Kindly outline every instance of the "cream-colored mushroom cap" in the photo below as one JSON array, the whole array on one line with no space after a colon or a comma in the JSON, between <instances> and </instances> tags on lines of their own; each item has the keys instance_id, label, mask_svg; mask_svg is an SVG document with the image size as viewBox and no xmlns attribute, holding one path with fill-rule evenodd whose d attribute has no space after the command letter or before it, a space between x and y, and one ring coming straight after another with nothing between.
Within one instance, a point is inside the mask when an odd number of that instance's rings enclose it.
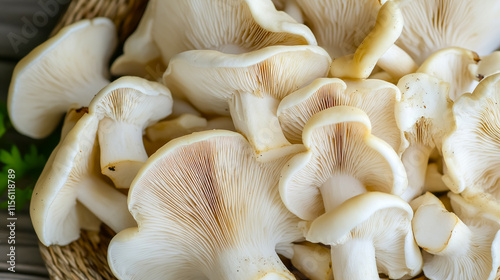
<instances>
[{"instance_id":1,"label":"cream-colored mushroom cap","mask_svg":"<svg viewBox=\"0 0 500 280\"><path fill-rule=\"evenodd\" d=\"M463 95L453 104L453 115L456 125L443 141L443 157L447 167L447 172L442 178L451 191L462 194L467 200L472 201L485 209L489 209L500 215L500 96L500 74L494 74L481 81L472 94Z\"/></svg>"},{"instance_id":2,"label":"cream-colored mushroom cap","mask_svg":"<svg viewBox=\"0 0 500 280\"><path fill-rule=\"evenodd\" d=\"M130 189L128 201L130 211L138 223L138 227L123 231L114 237L109 246L108 259L111 269L118 278L147 279L295 279L280 260L275 251L277 247L290 246L302 236L298 228L299 219L287 211L280 200L277 185L281 168L290 156L264 163L256 161L256 154L244 137L234 132L216 130L195 133L172 140L150 157L135 179Z\"/></svg>"},{"instance_id":3,"label":"cream-colored mushroom cap","mask_svg":"<svg viewBox=\"0 0 500 280\"><path fill-rule=\"evenodd\" d=\"M115 47L117 40L113 23L107 18L97 18L90 20L83 20L64 28L54 36L33 50L16 65L9 90L8 99L8 109L11 122L18 132L33 138L42 138L48 136L58 125L61 118L70 107L78 107L87 106L95 94L108 83L108 61Z\"/></svg>"},{"instance_id":4,"label":"cream-colored mushroom cap","mask_svg":"<svg viewBox=\"0 0 500 280\"><path fill-rule=\"evenodd\" d=\"M416 243L424 249L424 273L428 278L450 280L483 279L494 280L500 265L500 219L489 214L482 212L476 207L468 203L459 195L450 192L449 195L454 213L447 211L442 204L424 204L418 207L412 222Z\"/></svg>"},{"instance_id":5,"label":"cream-colored mushroom cap","mask_svg":"<svg viewBox=\"0 0 500 280\"><path fill-rule=\"evenodd\" d=\"M311 280L333 280L333 273L331 265L330 249L327 247L320 244L313 243L307 242L301 242L293 245L293 255L291 258L291 264L307 277Z\"/></svg>"},{"instance_id":6,"label":"cream-colored mushroom cap","mask_svg":"<svg viewBox=\"0 0 500 280\"><path fill-rule=\"evenodd\" d=\"M335 78L318 78L310 84L294 92L284 98L280 103L278 109L278 117L285 136L293 143L300 143L302 139L302 132L306 122L315 114L325 109L341 105L346 106L350 106L362 109L368 116L370 120L372 128L372 134L380 138L385 141L393 147L395 151L399 151L403 135L397 125L394 115L395 103L400 100L401 95L400 91L395 85L379 80L364 80L360 81L350 80L343 81Z\"/></svg>"},{"instance_id":7,"label":"cream-colored mushroom cap","mask_svg":"<svg viewBox=\"0 0 500 280\"><path fill-rule=\"evenodd\" d=\"M77 205L77 200L96 216L116 232L136 224L126 209L126 196L111 187L98 171L98 149L96 141L96 136L98 124L98 119L95 115L85 114L54 150L47 163L34 188L30 208L30 214L34 228L41 242L47 246L54 244L65 245L77 239L80 234L80 228L84 227Z\"/></svg>"},{"instance_id":8,"label":"cream-colored mushroom cap","mask_svg":"<svg viewBox=\"0 0 500 280\"><path fill-rule=\"evenodd\" d=\"M440 151L442 139L449 130L452 125L451 108L452 102L448 97L449 84L427 74L421 73L417 73L404 76L397 84L401 91L401 101L396 104L395 112L396 120L400 129L405 133L405 144L406 148L402 155L402 160L407 172L409 185L407 191L402 197L408 201L424 193L425 175L430 154L435 147Z\"/></svg>"},{"instance_id":9,"label":"cream-colored mushroom cap","mask_svg":"<svg viewBox=\"0 0 500 280\"><path fill-rule=\"evenodd\" d=\"M313 220L325 212L335 208L348 198L370 191L381 191L398 195L402 194L407 184L404 168L398 155L387 143L371 134L371 126L367 115L360 109L347 106L337 106L322 111L311 117L304 127L303 136L303 142L308 150L293 157L283 169L280 181L280 194L284 203L290 211L299 217L306 220Z\"/></svg>"},{"instance_id":10,"label":"cream-colored mushroom cap","mask_svg":"<svg viewBox=\"0 0 500 280\"><path fill-rule=\"evenodd\" d=\"M449 96L452 101L454 101L459 98L462 94L472 92L479 82L484 77L480 73L475 73L474 69L476 69L480 60L479 56L474 51L456 47L452 47L439 50L426 59L418 69L417 73L425 73L433 76L449 84Z\"/></svg>"},{"instance_id":11,"label":"cream-colored mushroom cap","mask_svg":"<svg viewBox=\"0 0 500 280\"><path fill-rule=\"evenodd\" d=\"M421 272L422 258L419 249L415 243L411 226L411 220L413 216L413 212L409 204L397 196L385 193L375 192L369 192L350 198L335 209L324 214L312 222L305 235L307 240L313 242L320 242L331 246L332 266L335 279L379 279L379 273L387 274L391 279L398 279L403 277L414 276Z\"/></svg>"},{"instance_id":12,"label":"cream-colored mushroom cap","mask_svg":"<svg viewBox=\"0 0 500 280\"><path fill-rule=\"evenodd\" d=\"M175 55L184 51L208 49L235 54L248 52L275 45L316 45L316 40L311 31L304 25L297 22L286 13L277 11L271 0L226 0L204 1L188 0L158 1L150 1L150 2L136 32L126 41L123 55L117 59L112 68L113 73L129 74L147 72L143 69L156 60L161 60L164 65L168 65L171 58Z\"/></svg>"},{"instance_id":13,"label":"cream-colored mushroom cap","mask_svg":"<svg viewBox=\"0 0 500 280\"><path fill-rule=\"evenodd\" d=\"M238 55L226 54L214 51L202 50L185 52L178 55L171 60L168 68L164 75L164 83L171 89L173 94L181 93L185 95L194 106L204 113L226 115L230 114L237 130L246 136L259 153L290 146L281 129L276 113L279 102L287 95L317 78L326 76L331 60L325 50L316 46L272 46L260 50Z\"/></svg>"},{"instance_id":14,"label":"cream-colored mushroom cap","mask_svg":"<svg viewBox=\"0 0 500 280\"><path fill-rule=\"evenodd\" d=\"M161 84L136 77L122 77L102 89L93 99L89 107L89 112L100 118L98 131L100 150L101 172L111 178L118 188L128 188L135 175L148 157L142 139L144 131L147 127L169 115L172 110L172 98L169 90Z\"/></svg>"},{"instance_id":15,"label":"cream-colored mushroom cap","mask_svg":"<svg viewBox=\"0 0 500 280\"><path fill-rule=\"evenodd\" d=\"M481 55L489 54L500 46L500 31L497 27L500 23L498 15L500 11L500 2L492 0L421 0L403 1L401 7L405 23L403 30L397 44L415 59L419 64L433 53L441 49L449 47L459 47L472 50Z\"/></svg>"}]
</instances>

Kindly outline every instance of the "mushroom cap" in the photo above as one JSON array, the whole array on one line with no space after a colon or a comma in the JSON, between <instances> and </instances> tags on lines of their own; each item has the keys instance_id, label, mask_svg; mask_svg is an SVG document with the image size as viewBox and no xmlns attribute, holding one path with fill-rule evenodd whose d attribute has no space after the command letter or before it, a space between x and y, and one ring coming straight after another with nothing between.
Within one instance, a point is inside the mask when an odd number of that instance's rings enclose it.
<instances>
[{"instance_id":1,"label":"mushroom cap","mask_svg":"<svg viewBox=\"0 0 500 280\"><path fill-rule=\"evenodd\" d=\"M412 222L417 243L424 248L424 274L431 279L459 280L474 279L494 279L500 266L500 219L491 215L468 203L458 194L448 193L454 213L446 211L443 205L435 204L424 204L418 207Z\"/></svg>"},{"instance_id":2,"label":"mushroom cap","mask_svg":"<svg viewBox=\"0 0 500 280\"><path fill-rule=\"evenodd\" d=\"M124 54L116 60L113 66L113 73L144 73L148 63L160 58L164 65L168 65L172 57L179 53L190 50L216 50L226 53L243 53L274 45L316 45L316 39L310 30L304 25L297 22L286 13L277 11L271 0L226 0L204 1L185 0L181 1L150 1L138 28L125 43ZM166 12L169 16L165 17Z\"/></svg>"},{"instance_id":3,"label":"mushroom cap","mask_svg":"<svg viewBox=\"0 0 500 280\"><path fill-rule=\"evenodd\" d=\"M322 48L315 46L274 46L251 52L238 55L225 54L220 52L204 50L200 51L187 51L176 56L171 60L168 68L163 76L164 82L174 94L180 93L185 95L195 107L205 113L213 113L223 115L229 115L229 107L228 102L234 93L241 92L253 93L258 96L269 96L280 100L293 91L317 78L327 74L331 60L327 53Z\"/></svg>"},{"instance_id":4,"label":"mushroom cap","mask_svg":"<svg viewBox=\"0 0 500 280\"><path fill-rule=\"evenodd\" d=\"M297 225L299 220L285 209L281 201L276 187L281 169L289 156L266 163L258 162L254 151L242 135L230 131L215 130L195 133L172 140L150 157L133 182L128 197L129 209L138 223L138 228L123 231L114 237L109 247L108 258L111 269L119 278L130 277L137 279L246 279L257 276L249 273L251 267L260 266L259 277L269 272L271 267L282 267L281 273L288 279L292 277L282 265L269 258L274 252L276 246L290 243L301 238Z\"/></svg>"},{"instance_id":5,"label":"mushroom cap","mask_svg":"<svg viewBox=\"0 0 500 280\"><path fill-rule=\"evenodd\" d=\"M144 131L146 127L169 115L172 110L172 98L168 89L161 84L136 77L121 77L102 89L94 98L89 106L89 111L100 118L98 133L101 152L101 167L102 173L110 177L118 188L128 188L135 175L147 157L142 138Z\"/></svg>"},{"instance_id":6,"label":"mushroom cap","mask_svg":"<svg viewBox=\"0 0 500 280\"><path fill-rule=\"evenodd\" d=\"M371 126L367 115L359 109L347 106L337 106L322 111L313 116L306 124L303 131L303 142L308 151L295 155L283 169L280 181L280 192L283 202L292 213L305 220L313 220L325 212L322 196L319 189L331 176L344 174L355 178L361 182L367 191L381 191L400 195L407 186L406 173L399 157L391 146L371 134Z\"/></svg>"},{"instance_id":7,"label":"mushroom cap","mask_svg":"<svg viewBox=\"0 0 500 280\"><path fill-rule=\"evenodd\" d=\"M88 156L95 147L95 140L98 123L98 119L94 116L86 114L81 119L54 150L48 160L34 188L30 208L31 219L36 233L41 242L45 245L58 244L65 245L78 238L80 234L80 228L83 227L77 213L76 200L79 177L80 173L78 169L85 169L85 165L92 165L93 159Z\"/></svg>"},{"instance_id":8,"label":"mushroom cap","mask_svg":"<svg viewBox=\"0 0 500 280\"><path fill-rule=\"evenodd\" d=\"M487 54L497 49L500 45L500 31L496 28L500 23L500 19L497 14L500 12L500 2L493 0L481 0L479 1L467 0L456 1L444 0L422 1L405 1L401 6L405 23L403 30L397 44L415 59L419 64L433 53L440 49L450 47L459 47L469 49L476 52L480 55Z\"/></svg>"},{"instance_id":9,"label":"mushroom cap","mask_svg":"<svg viewBox=\"0 0 500 280\"><path fill-rule=\"evenodd\" d=\"M469 200L474 200L480 207L494 211L500 215L500 159L500 106L500 74L494 74L481 81L472 94L463 95L453 104L453 114L456 125L443 141L443 157L447 167L447 173L442 177L445 183L454 193L462 193Z\"/></svg>"},{"instance_id":10,"label":"mushroom cap","mask_svg":"<svg viewBox=\"0 0 500 280\"><path fill-rule=\"evenodd\" d=\"M480 59L478 54L470 50L456 47L440 49L427 58L417 70L417 73L425 73L433 76L449 84L449 96L452 101L454 101L464 93L472 92L482 77L470 70L477 68Z\"/></svg>"},{"instance_id":11,"label":"mushroom cap","mask_svg":"<svg viewBox=\"0 0 500 280\"><path fill-rule=\"evenodd\" d=\"M148 126L169 115L172 111L172 97L168 88L161 84L156 82L152 82L138 77L129 76L125 76L114 81L99 91L92 100L89 106L89 112L97 115L100 119L105 118L110 118L117 121L137 124L139 126L144 129Z\"/></svg>"},{"instance_id":12,"label":"mushroom cap","mask_svg":"<svg viewBox=\"0 0 500 280\"><path fill-rule=\"evenodd\" d=\"M421 144L432 148L437 147L440 151L442 139L447 132L452 123L451 116L451 110L452 102L448 97L449 84L439 79L427 74L421 73L413 73L405 76L399 80L398 87L401 91L401 101L396 104L395 113L397 122L399 127L405 134L406 141L405 146L416 144Z\"/></svg>"},{"instance_id":13,"label":"mushroom cap","mask_svg":"<svg viewBox=\"0 0 500 280\"><path fill-rule=\"evenodd\" d=\"M296 0L298 5L304 13L304 23L310 27L318 42L318 45L326 49L332 58L353 54L375 24L377 14L380 8L380 4L378 0L360 1L336 1L314 0Z\"/></svg>"},{"instance_id":14,"label":"mushroom cap","mask_svg":"<svg viewBox=\"0 0 500 280\"><path fill-rule=\"evenodd\" d=\"M17 64L10 85L8 99L8 108L11 121L16 130L25 135L35 138L42 138L48 136L57 126L61 117L75 102L79 107L88 105L95 94L108 83L107 79L108 75L107 64L117 42L114 25L108 18L96 18L91 20L83 20L64 28L55 36L46 41L32 51Z\"/></svg>"},{"instance_id":15,"label":"mushroom cap","mask_svg":"<svg viewBox=\"0 0 500 280\"><path fill-rule=\"evenodd\" d=\"M401 96L400 90L394 85L383 81L370 79L360 81L348 80L344 81L334 78L318 78L310 84L300 89L285 97L280 103L278 109L278 117L285 136L293 143L301 143L302 132L306 122L315 114L325 109L341 105L355 107L363 110L369 117L372 127L372 134L380 138L388 143L393 147L395 151L399 151L403 135L397 126L394 114L395 103L400 100Z\"/></svg>"},{"instance_id":16,"label":"mushroom cap","mask_svg":"<svg viewBox=\"0 0 500 280\"><path fill-rule=\"evenodd\" d=\"M409 204L397 196L385 193L375 192L369 192L348 199L337 208L322 215L313 221L305 235L307 240L313 242L319 242L333 246L344 243L349 240L357 239L364 240L371 240L375 249L378 272L387 274L392 278L400 278L407 274L416 275L422 266L422 261L420 252L414 241L411 226L411 220L413 216L413 211Z\"/></svg>"}]
</instances>

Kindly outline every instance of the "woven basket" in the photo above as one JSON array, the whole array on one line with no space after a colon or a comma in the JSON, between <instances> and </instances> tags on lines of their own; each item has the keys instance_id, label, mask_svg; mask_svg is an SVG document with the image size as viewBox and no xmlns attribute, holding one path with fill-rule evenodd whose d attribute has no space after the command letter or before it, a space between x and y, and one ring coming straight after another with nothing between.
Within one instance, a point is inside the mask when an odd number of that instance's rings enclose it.
<instances>
[{"instance_id":1,"label":"woven basket","mask_svg":"<svg viewBox=\"0 0 500 280\"><path fill-rule=\"evenodd\" d=\"M111 238L115 235L113 231L104 225L99 233L93 232L82 231L80 239L66 246L53 246L47 247L40 243L39 247L51 279L63 280L74 279L88 279L93 280L116 279L110 269L107 262L107 249ZM63 27L83 19L89 19L97 17L106 17L112 20L116 26L120 42L123 42L135 29L146 7L148 0L73 0L69 5L66 11L52 32L53 36Z\"/></svg>"}]
</instances>

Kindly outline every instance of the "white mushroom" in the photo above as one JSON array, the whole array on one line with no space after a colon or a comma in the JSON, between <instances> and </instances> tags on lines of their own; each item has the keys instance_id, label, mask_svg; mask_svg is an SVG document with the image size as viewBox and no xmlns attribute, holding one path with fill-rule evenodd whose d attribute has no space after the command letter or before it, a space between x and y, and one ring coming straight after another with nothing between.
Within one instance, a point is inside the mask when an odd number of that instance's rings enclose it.
<instances>
[{"instance_id":1,"label":"white mushroom","mask_svg":"<svg viewBox=\"0 0 500 280\"><path fill-rule=\"evenodd\" d=\"M399 152L403 136L396 122L394 111L396 102L400 101L401 95L400 91L395 85L379 80L348 80L344 81L334 78L321 78L315 80L310 84L292 93L284 98L280 103L278 109L278 117L285 136L293 143L301 143L302 137L302 132L306 122L315 114L327 108L338 106L350 106L358 108L364 111L369 117L372 127L372 134L380 138L390 144L395 151Z\"/></svg>"},{"instance_id":2,"label":"white mushroom","mask_svg":"<svg viewBox=\"0 0 500 280\"><path fill-rule=\"evenodd\" d=\"M279 45L316 45L316 41L312 33L305 25L298 23L286 13L277 11L271 0L224 0L206 1L184 0L162 1L153 0L149 2L145 15L142 19L138 29L125 43L124 54L116 60L112 67L112 72L116 74L147 74L147 65L160 59L164 65L168 65L171 58L178 53L190 50L217 50L225 53L238 54L260 49L268 46Z\"/></svg>"},{"instance_id":3,"label":"white mushroom","mask_svg":"<svg viewBox=\"0 0 500 280\"><path fill-rule=\"evenodd\" d=\"M243 54L237 55L224 54L219 52L203 50L183 52L172 59L164 76L164 81L174 94L179 93L184 94L201 112L224 115L231 114L236 129L247 137L258 153L265 158L276 149L283 148L293 148L283 134L276 114L279 101L300 87L309 83L319 77L326 76L331 61L329 56L322 48L315 46L274 46Z\"/></svg>"},{"instance_id":4,"label":"white mushroom","mask_svg":"<svg viewBox=\"0 0 500 280\"><path fill-rule=\"evenodd\" d=\"M100 118L98 131L100 150L101 172L111 178L118 188L128 188L135 175L148 157L143 143L142 136L146 127L169 115L172 110L172 98L168 89L161 84L136 77L122 77L102 89L93 99L89 107L89 112Z\"/></svg>"},{"instance_id":5,"label":"white mushroom","mask_svg":"<svg viewBox=\"0 0 500 280\"><path fill-rule=\"evenodd\" d=\"M30 208L30 214L34 228L41 242L47 246L54 244L65 245L77 239L80 234L80 228L85 227L82 219L82 213L78 213L77 200L85 207L116 232L136 224L126 209L126 196L115 189L100 174L98 166L98 149L96 138L98 119L95 115L85 114L70 131L52 153L34 188Z\"/></svg>"},{"instance_id":6,"label":"white mushroom","mask_svg":"<svg viewBox=\"0 0 500 280\"><path fill-rule=\"evenodd\" d=\"M441 203L424 203L416 208L415 215L412 222L416 243L424 249L424 274L431 279L450 280L483 279L494 280L500 265L500 221L497 217L478 211L474 206L467 204L463 198L453 193L449 193L453 209L456 214L447 211Z\"/></svg>"},{"instance_id":7,"label":"white mushroom","mask_svg":"<svg viewBox=\"0 0 500 280\"><path fill-rule=\"evenodd\" d=\"M453 106L453 116L456 124L443 142L443 157L447 167L447 171L443 177L445 183L454 193L461 193L467 200L471 201L485 209L489 209L500 215L500 105L500 74L494 74L481 81L472 94L465 94L456 101Z\"/></svg>"},{"instance_id":8,"label":"white mushroom","mask_svg":"<svg viewBox=\"0 0 500 280\"><path fill-rule=\"evenodd\" d=\"M88 105L95 94L103 87L108 84L108 60L114 50L117 40L113 23L107 18L97 18L90 20L83 20L64 28L54 36L33 50L16 65L9 90L8 101L8 109L11 122L18 132L33 138L42 138L47 136L56 128L65 112L71 107L80 107Z\"/></svg>"},{"instance_id":9,"label":"white mushroom","mask_svg":"<svg viewBox=\"0 0 500 280\"><path fill-rule=\"evenodd\" d=\"M401 101L397 103L395 113L399 128L405 133L405 149L402 155L402 160L407 172L409 185L406 192L402 197L408 201L424 193L425 175L430 154L435 147L440 152L442 139L449 130L452 125L451 108L452 102L448 97L449 84L432 76L422 73L414 73L406 76L399 80L398 85L401 91Z\"/></svg>"},{"instance_id":10,"label":"white mushroom","mask_svg":"<svg viewBox=\"0 0 500 280\"><path fill-rule=\"evenodd\" d=\"M251 279L282 280L294 278L275 253L275 248L292 247L292 242L302 238L298 225L299 220L286 210L281 201L276 187L281 169L290 156L282 154L280 158L264 163L257 162L256 154L248 142L240 134L228 131L216 130L195 133L171 141L150 157L132 184L129 194L129 209L138 223L138 227L123 231L114 237L109 246L108 259L111 269L118 278L145 279L211 279L216 280Z\"/></svg>"},{"instance_id":11,"label":"white mushroom","mask_svg":"<svg viewBox=\"0 0 500 280\"><path fill-rule=\"evenodd\" d=\"M379 280L379 272L388 275L390 279L398 279L403 277L414 276L421 272L422 262L422 257L413 237L411 222L413 215L412 208L403 200L397 196L385 193L375 192L369 192L350 198L337 207L314 220L305 234L307 240L313 242L320 242L331 246L332 268L335 279L366 279Z\"/></svg>"},{"instance_id":12,"label":"white mushroom","mask_svg":"<svg viewBox=\"0 0 500 280\"><path fill-rule=\"evenodd\" d=\"M419 63L423 61L433 53L441 49L449 47L459 47L475 51L480 55L488 54L500 47L500 30L496 27L500 25L500 19L498 15L500 11L500 2L495 0L415 0L402 2L401 7L405 23L403 30L397 44Z\"/></svg>"}]
</instances>

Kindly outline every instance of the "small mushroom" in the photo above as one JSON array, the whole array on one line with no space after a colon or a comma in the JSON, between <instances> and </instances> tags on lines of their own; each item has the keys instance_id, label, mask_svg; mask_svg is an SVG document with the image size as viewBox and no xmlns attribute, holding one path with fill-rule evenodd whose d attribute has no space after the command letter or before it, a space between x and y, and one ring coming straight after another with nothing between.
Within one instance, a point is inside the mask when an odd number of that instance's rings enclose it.
<instances>
[{"instance_id":1,"label":"small mushroom","mask_svg":"<svg viewBox=\"0 0 500 280\"><path fill-rule=\"evenodd\" d=\"M385 193L375 192L369 192L348 199L336 208L327 212L313 221L305 234L306 240L313 242L320 242L331 246L332 269L335 279L366 279L379 280L379 272L388 275L390 279L396 279L415 276L420 273L422 266L422 256L414 240L411 222L413 215L412 208L403 200L397 196Z\"/></svg>"},{"instance_id":2,"label":"small mushroom","mask_svg":"<svg viewBox=\"0 0 500 280\"><path fill-rule=\"evenodd\" d=\"M34 188L30 208L30 214L34 228L41 242L47 246L55 244L60 245L65 245L77 239L80 234L80 229L85 227L84 220L78 211L77 202L81 204L112 229L116 232L136 224L126 208L126 196L111 186L99 172L98 151L96 136L98 125L98 117L86 113L76 124L55 149L51 155Z\"/></svg>"},{"instance_id":3,"label":"small mushroom","mask_svg":"<svg viewBox=\"0 0 500 280\"><path fill-rule=\"evenodd\" d=\"M410 201L424 192L426 172L430 154L435 147L440 152L442 144L442 139L449 130L453 123L451 115L451 110L452 102L448 97L448 93L449 87L448 83L442 81L432 76L422 73L414 73L406 76L399 80L398 85L402 94L401 101L396 104L395 113L399 128L404 132L405 136L404 146L406 147L402 155L402 160L407 172L409 185L403 197L406 201Z\"/></svg>"},{"instance_id":4,"label":"small mushroom","mask_svg":"<svg viewBox=\"0 0 500 280\"><path fill-rule=\"evenodd\" d=\"M57 35L46 41L32 51L16 65L9 90L8 99L8 109L11 122L18 132L33 138L43 138L49 135L58 125L61 118L69 108L87 106L96 93L103 87L108 84L108 62L117 42L114 24L108 18L96 18L91 20L83 20L63 28Z\"/></svg>"},{"instance_id":5,"label":"small mushroom","mask_svg":"<svg viewBox=\"0 0 500 280\"><path fill-rule=\"evenodd\" d=\"M301 242L293 245L293 255L291 258L291 264L307 277L311 280L333 280L333 273L331 265L330 249L327 247L320 244L313 243L307 242Z\"/></svg>"},{"instance_id":6,"label":"small mushroom","mask_svg":"<svg viewBox=\"0 0 500 280\"><path fill-rule=\"evenodd\" d=\"M119 279L211 279L215 280L252 279L295 279L277 256L276 248L291 247L293 242L302 238L298 225L299 220L286 210L281 201L276 187L281 169L291 155L282 154L280 158L264 163L258 162L256 153L247 141L238 133L220 130L194 133L171 141L150 157L134 181L129 192L129 209L138 223L138 227L122 231L112 239L108 252L108 261L113 272Z\"/></svg>"},{"instance_id":7,"label":"small mushroom","mask_svg":"<svg viewBox=\"0 0 500 280\"><path fill-rule=\"evenodd\" d=\"M431 279L455 280L478 279L494 280L500 265L500 222L498 218L480 211L475 207L469 204L460 196L449 192L452 207L455 213L448 212L441 203L423 203L417 207L412 222L416 243L425 250L423 255L424 263L423 269L426 276Z\"/></svg>"},{"instance_id":8,"label":"small mushroom","mask_svg":"<svg viewBox=\"0 0 500 280\"><path fill-rule=\"evenodd\" d=\"M399 195L403 193L407 185L405 170L398 155L387 143L372 135L370 122L367 115L360 109L347 106L337 106L322 111L312 116L305 126L303 132L303 142L307 151L294 156L283 169L280 181L280 194L285 205L292 213L305 220L314 220L323 213L333 210L349 198L371 191L380 191Z\"/></svg>"},{"instance_id":9,"label":"small mushroom","mask_svg":"<svg viewBox=\"0 0 500 280\"><path fill-rule=\"evenodd\" d=\"M203 112L208 114L231 115L236 129L247 137L263 159L272 157L273 151L280 148L293 148L283 134L276 114L280 100L295 90L319 77L326 76L331 60L327 53L322 48L315 46L274 46L243 54L237 55L224 54L214 51L201 50L184 52L178 55L171 60L168 68L164 75L164 83L171 89L174 94L180 93L186 96L193 105Z\"/></svg>"},{"instance_id":10,"label":"small mushroom","mask_svg":"<svg viewBox=\"0 0 500 280\"><path fill-rule=\"evenodd\" d=\"M378 80L349 80L343 81L336 78L318 78L310 84L292 93L284 98L280 103L278 109L278 117L285 136L293 143L301 143L302 132L306 122L315 114L327 108L338 106L350 106L358 108L364 111L369 117L372 127L372 134L380 138L390 144L394 150L399 152L403 137L402 133L397 125L394 113L395 103L401 99L401 92L395 85Z\"/></svg>"},{"instance_id":11,"label":"small mushroom","mask_svg":"<svg viewBox=\"0 0 500 280\"><path fill-rule=\"evenodd\" d=\"M136 77L122 77L102 89L93 99L89 107L89 112L99 117L99 124L98 135L100 150L101 172L112 179L117 188L128 188L135 175L148 157L143 142L142 137L146 127L169 115L172 110L172 98L168 89L161 84Z\"/></svg>"},{"instance_id":12,"label":"small mushroom","mask_svg":"<svg viewBox=\"0 0 500 280\"><path fill-rule=\"evenodd\" d=\"M426 59L418 69L416 73L425 73L440 79L449 84L449 96L452 101L454 101L459 98L462 94L472 92L482 78L484 77L472 70L476 69L480 60L479 56L473 51L461 48L453 47L439 50Z\"/></svg>"}]
</instances>

